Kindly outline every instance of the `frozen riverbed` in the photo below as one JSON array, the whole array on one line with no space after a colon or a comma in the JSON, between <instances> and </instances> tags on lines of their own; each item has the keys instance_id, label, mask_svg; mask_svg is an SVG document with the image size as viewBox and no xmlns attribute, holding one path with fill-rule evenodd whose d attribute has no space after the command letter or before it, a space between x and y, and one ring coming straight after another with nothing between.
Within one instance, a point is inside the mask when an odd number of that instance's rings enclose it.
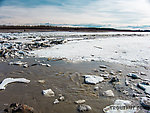
<instances>
[{"instance_id":1,"label":"frozen riverbed","mask_svg":"<svg viewBox=\"0 0 150 113\"><path fill-rule=\"evenodd\" d=\"M34 53L36 57L43 57L62 58L66 58L69 60L74 62L79 61L88 61L95 60L97 61L102 60L110 62L115 62L130 65L142 65L146 66L150 65L150 36L122 36L118 37L98 38L92 39L74 40L66 42L65 44L57 45L51 48L47 48L33 51L32 53Z\"/></svg>"},{"instance_id":2,"label":"frozen riverbed","mask_svg":"<svg viewBox=\"0 0 150 113\"><path fill-rule=\"evenodd\" d=\"M66 58L70 61L74 62L87 61L100 61L113 62L130 65L136 65L149 66L150 64L150 33L148 32L100 32L96 33L92 32L35 32L31 33L1 33L0 36L1 45L0 43L1 52L2 56L7 57L13 57L17 55L21 53L33 53L36 57L57 58Z\"/></svg>"}]
</instances>

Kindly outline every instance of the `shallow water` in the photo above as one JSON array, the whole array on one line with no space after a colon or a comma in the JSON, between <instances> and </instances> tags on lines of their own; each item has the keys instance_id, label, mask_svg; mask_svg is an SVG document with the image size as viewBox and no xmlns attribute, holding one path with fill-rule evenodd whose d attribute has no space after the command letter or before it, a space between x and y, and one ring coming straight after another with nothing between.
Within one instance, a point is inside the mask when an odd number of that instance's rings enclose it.
<instances>
[{"instance_id":1,"label":"shallow water","mask_svg":"<svg viewBox=\"0 0 150 113\"><path fill-rule=\"evenodd\" d=\"M51 67L40 66L38 65L26 68L23 68L18 66L8 65L8 63L0 63L0 81L7 77L23 77L31 80L30 84L16 83L9 84L5 90L0 91L0 108L1 110L8 107L7 104L10 104L16 102L23 104L26 104L33 107L34 108L36 113L77 113L77 105L73 102L79 99L84 99L86 100L86 104L91 105L92 109L91 113L102 113L102 109L108 105L112 104L114 100L118 99L130 99L130 98L115 90L112 85L104 82L99 84L103 88L99 91L95 91L97 92L93 91L94 85L88 85L84 84L84 81L82 77L78 76L75 75L80 74L80 75L89 74L101 74L91 71L94 69L99 69L99 65L106 65L108 70L109 71L114 70L112 71L122 70L123 75L122 77L122 81L125 75L133 70L139 70L136 68L118 64L103 62L88 62L76 63L72 63L61 61L48 61L45 59L36 59L39 61L51 64ZM42 90L50 88L55 92L56 96L51 98L45 97L41 94ZM108 98L101 95L103 91L107 90L109 89L113 90L115 94L115 98ZM58 98L58 94L63 94L65 97L65 101L61 102L58 104L54 105L53 103L56 98ZM31 64L35 63L34 59L30 58L32 59L24 59L21 61L26 61L30 64ZM38 83L37 80L44 80L47 81L43 84Z\"/></svg>"}]
</instances>

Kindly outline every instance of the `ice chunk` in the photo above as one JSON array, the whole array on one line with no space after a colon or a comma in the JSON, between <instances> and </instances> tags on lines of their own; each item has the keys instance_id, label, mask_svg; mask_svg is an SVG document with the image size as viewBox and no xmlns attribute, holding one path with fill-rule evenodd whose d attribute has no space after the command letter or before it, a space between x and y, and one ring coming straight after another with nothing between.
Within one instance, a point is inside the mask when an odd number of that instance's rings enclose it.
<instances>
[{"instance_id":1,"label":"ice chunk","mask_svg":"<svg viewBox=\"0 0 150 113\"><path fill-rule=\"evenodd\" d=\"M1 82L0 87L1 90L5 89L7 84L11 83L16 82L29 83L30 81L30 80L23 78L7 78L5 79Z\"/></svg>"},{"instance_id":2,"label":"ice chunk","mask_svg":"<svg viewBox=\"0 0 150 113\"><path fill-rule=\"evenodd\" d=\"M21 66L27 64L27 62L15 61L17 62L10 62L9 65L17 65Z\"/></svg>"},{"instance_id":3,"label":"ice chunk","mask_svg":"<svg viewBox=\"0 0 150 113\"><path fill-rule=\"evenodd\" d=\"M82 104L86 102L85 100L78 100L74 102L77 104Z\"/></svg>"},{"instance_id":4,"label":"ice chunk","mask_svg":"<svg viewBox=\"0 0 150 113\"><path fill-rule=\"evenodd\" d=\"M104 91L103 95L106 96L110 97L114 97L114 94L112 90L106 90L108 91Z\"/></svg>"},{"instance_id":5,"label":"ice chunk","mask_svg":"<svg viewBox=\"0 0 150 113\"><path fill-rule=\"evenodd\" d=\"M139 83L138 86L139 87L145 91L145 93L150 94L150 85L145 84L143 83Z\"/></svg>"},{"instance_id":6,"label":"ice chunk","mask_svg":"<svg viewBox=\"0 0 150 113\"><path fill-rule=\"evenodd\" d=\"M139 79L140 77L136 74L132 73L128 73L130 74L126 75L134 79Z\"/></svg>"},{"instance_id":7,"label":"ice chunk","mask_svg":"<svg viewBox=\"0 0 150 113\"><path fill-rule=\"evenodd\" d=\"M43 89L42 94L47 97L51 97L55 95L55 93L51 90L53 89L46 89L48 90L44 90Z\"/></svg>"},{"instance_id":8,"label":"ice chunk","mask_svg":"<svg viewBox=\"0 0 150 113\"><path fill-rule=\"evenodd\" d=\"M77 108L79 112L90 111L92 110L91 106L84 104L78 105L78 108Z\"/></svg>"},{"instance_id":9,"label":"ice chunk","mask_svg":"<svg viewBox=\"0 0 150 113\"><path fill-rule=\"evenodd\" d=\"M140 102L141 104L144 108L149 110L150 108L150 99L146 97L142 97Z\"/></svg>"},{"instance_id":10,"label":"ice chunk","mask_svg":"<svg viewBox=\"0 0 150 113\"><path fill-rule=\"evenodd\" d=\"M96 84L101 82L105 79L103 77L92 75L84 75L85 79L85 83L90 84Z\"/></svg>"}]
</instances>

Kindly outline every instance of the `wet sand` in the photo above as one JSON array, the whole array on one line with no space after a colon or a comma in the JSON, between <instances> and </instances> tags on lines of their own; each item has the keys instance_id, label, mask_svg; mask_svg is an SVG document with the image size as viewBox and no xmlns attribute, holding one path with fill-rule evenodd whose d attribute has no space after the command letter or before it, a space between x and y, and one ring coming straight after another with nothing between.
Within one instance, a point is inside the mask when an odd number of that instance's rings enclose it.
<instances>
[{"instance_id":1,"label":"wet sand","mask_svg":"<svg viewBox=\"0 0 150 113\"><path fill-rule=\"evenodd\" d=\"M147 69L140 67L132 67L115 63L109 63L101 61L97 62L94 61L92 62L73 63L62 61L48 61L44 59L36 59L40 61L48 63L52 66L49 67L37 65L25 68L18 66L8 65L8 62L4 62L0 63L0 82L5 78L10 77L23 77L32 81L28 84L20 83L13 83L9 84L5 90L0 90L0 113L12 103L16 102L17 103L26 104L33 107L36 113L78 113L77 106L74 101L81 99L85 99L87 105L91 105L92 109L89 113L103 113L102 109L111 104L117 99L133 100L136 105L140 104L137 99L130 96L127 96L120 92L115 89L112 84L108 83L106 80L98 85L102 87L98 91L94 91L94 85L85 84L82 75L87 74L93 74L98 75L102 72L94 72L93 69L99 69L99 65L106 65L108 72L112 71L117 72L118 70L122 70L122 74L119 76L121 84L119 85L125 87L123 83L126 75L127 74L132 71L143 71L149 73ZM57 94L53 97L46 97L41 94L42 90L50 88ZM109 98L111 97L106 97L102 95L103 91L110 89L115 93L115 97ZM53 104L54 100L58 97L59 93L65 96L65 101L63 101L58 104ZM22 59L22 61L26 61L30 64L36 63L32 57L28 59ZM45 80L45 84L38 83L38 80Z\"/></svg>"}]
</instances>

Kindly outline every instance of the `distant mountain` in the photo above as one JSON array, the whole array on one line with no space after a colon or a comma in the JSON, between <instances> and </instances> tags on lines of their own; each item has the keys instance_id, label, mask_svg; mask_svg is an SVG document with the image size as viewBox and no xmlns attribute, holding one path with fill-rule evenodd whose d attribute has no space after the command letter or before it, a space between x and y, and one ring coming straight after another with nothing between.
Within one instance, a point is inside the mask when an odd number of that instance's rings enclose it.
<instances>
[{"instance_id":1,"label":"distant mountain","mask_svg":"<svg viewBox=\"0 0 150 113\"><path fill-rule=\"evenodd\" d=\"M57 24L45 23L41 23L37 25L55 26L68 27L85 27L92 28L90 27L95 28L112 28L121 29L125 29L130 30L128 29L135 30L150 30L150 25L144 25L130 26L116 26L109 24L106 25L102 24Z\"/></svg>"}]
</instances>

